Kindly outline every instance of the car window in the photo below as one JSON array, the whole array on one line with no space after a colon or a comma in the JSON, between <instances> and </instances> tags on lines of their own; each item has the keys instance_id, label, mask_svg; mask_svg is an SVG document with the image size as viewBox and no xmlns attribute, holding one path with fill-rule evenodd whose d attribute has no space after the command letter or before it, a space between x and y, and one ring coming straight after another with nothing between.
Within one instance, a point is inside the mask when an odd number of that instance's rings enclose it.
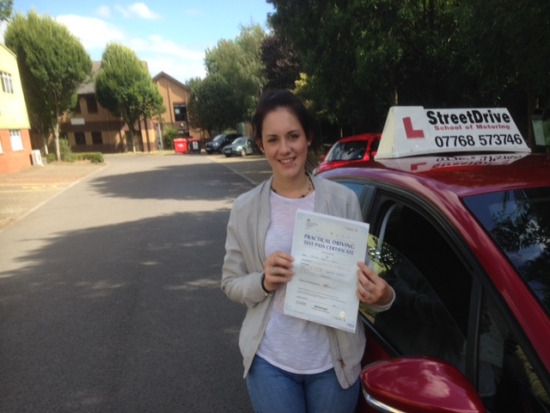
<instances>
[{"instance_id":1,"label":"car window","mask_svg":"<svg viewBox=\"0 0 550 413\"><path fill-rule=\"evenodd\" d=\"M367 147L368 141L359 141L337 142L326 157L326 161L351 160L358 160L362 159L365 153Z\"/></svg>"},{"instance_id":2,"label":"car window","mask_svg":"<svg viewBox=\"0 0 550 413\"><path fill-rule=\"evenodd\" d=\"M508 257L539 301L550 315L550 261L550 188L534 188L528 189L505 191L465 198L464 202L495 242Z\"/></svg>"},{"instance_id":3,"label":"car window","mask_svg":"<svg viewBox=\"0 0 550 413\"><path fill-rule=\"evenodd\" d=\"M237 145L245 144L246 142L246 138L238 138L236 139L231 143Z\"/></svg>"},{"instance_id":4,"label":"car window","mask_svg":"<svg viewBox=\"0 0 550 413\"><path fill-rule=\"evenodd\" d=\"M217 135L213 140L213 141L218 142L223 141L225 137L225 135L221 134L223 135Z\"/></svg>"},{"instance_id":5,"label":"car window","mask_svg":"<svg viewBox=\"0 0 550 413\"><path fill-rule=\"evenodd\" d=\"M519 412L550 412L550 399L533 367L512 331L504 316L500 313L492 299L488 294L484 294L481 313L480 331L478 345L477 370L478 392L490 412L496 413Z\"/></svg>"},{"instance_id":6,"label":"car window","mask_svg":"<svg viewBox=\"0 0 550 413\"><path fill-rule=\"evenodd\" d=\"M429 221L408 207L397 203L389 203L384 206L378 233L369 244L369 256L376 272L381 274L396 292L396 299L390 310L378 313L368 310L368 318L376 329L400 354L405 356L420 355L440 358L452 364L464 373L465 367L467 326L472 278L443 237Z\"/></svg>"}]
</instances>

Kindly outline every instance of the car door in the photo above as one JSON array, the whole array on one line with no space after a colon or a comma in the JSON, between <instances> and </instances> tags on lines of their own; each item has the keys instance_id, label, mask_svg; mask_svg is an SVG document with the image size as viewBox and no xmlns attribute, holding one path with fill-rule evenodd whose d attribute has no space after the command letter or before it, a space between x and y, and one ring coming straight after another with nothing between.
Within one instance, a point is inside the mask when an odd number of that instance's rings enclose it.
<instances>
[{"instance_id":1,"label":"car door","mask_svg":"<svg viewBox=\"0 0 550 413\"><path fill-rule=\"evenodd\" d=\"M353 190L358 195L366 222L370 223L369 255L373 267L396 291L396 299L391 309L380 313L361 307L367 338L367 344L363 361L364 365L394 356L428 356L447 361L463 373L474 386L489 412L529 411L536 412L548 412L549 400L543 384L547 378L536 373L537 360L519 327L488 280L488 276L465 245L457 231L448 224L442 214L411 194L359 180L346 179L339 181ZM372 411L362 399L360 411ZM512 405L517 410L508 410Z\"/></svg>"}]
</instances>

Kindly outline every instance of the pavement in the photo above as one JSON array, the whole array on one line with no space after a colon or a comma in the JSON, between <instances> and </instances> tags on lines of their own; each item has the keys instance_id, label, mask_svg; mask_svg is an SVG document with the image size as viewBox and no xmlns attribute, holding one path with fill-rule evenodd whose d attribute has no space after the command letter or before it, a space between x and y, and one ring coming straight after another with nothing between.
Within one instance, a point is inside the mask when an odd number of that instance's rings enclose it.
<instances>
[{"instance_id":1,"label":"pavement","mask_svg":"<svg viewBox=\"0 0 550 413\"><path fill-rule=\"evenodd\" d=\"M87 176L105 167L106 163L95 164L84 160L72 163L55 162L39 166L33 166L15 173L0 174L0 231L23 218L49 200Z\"/></svg>"}]
</instances>

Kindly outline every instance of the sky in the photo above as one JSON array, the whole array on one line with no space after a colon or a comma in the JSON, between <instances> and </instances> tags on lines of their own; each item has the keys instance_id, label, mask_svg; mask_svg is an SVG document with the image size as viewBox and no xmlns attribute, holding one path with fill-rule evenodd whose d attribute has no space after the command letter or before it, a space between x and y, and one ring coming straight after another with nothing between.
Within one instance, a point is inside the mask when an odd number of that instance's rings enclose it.
<instances>
[{"instance_id":1,"label":"sky","mask_svg":"<svg viewBox=\"0 0 550 413\"><path fill-rule=\"evenodd\" d=\"M192 77L205 77L204 59L205 51L214 48L221 39L233 40L238 36L242 25L259 24L267 31L267 15L275 9L264 0L176 0L116 1L112 3L99 0L14 0L14 13L26 14L34 8L39 14L47 14L66 26L81 42L93 61L100 61L103 52L110 41L125 45L133 50L139 59L147 62L152 77L163 71L183 83ZM2 44L6 22L0 25L0 40Z\"/></svg>"}]
</instances>

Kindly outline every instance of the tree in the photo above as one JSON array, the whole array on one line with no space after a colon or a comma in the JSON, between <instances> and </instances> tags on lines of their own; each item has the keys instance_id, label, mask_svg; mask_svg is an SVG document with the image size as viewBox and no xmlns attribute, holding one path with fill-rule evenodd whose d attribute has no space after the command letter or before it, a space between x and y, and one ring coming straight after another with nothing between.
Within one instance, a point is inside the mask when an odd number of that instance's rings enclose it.
<instances>
[{"instance_id":1,"label":"tree","mask_svg":"<svg viewBox=\"0 0 550 413\"><path fill-rule=\"evenodd\" d=\"M535 107L550 105L550 2L543 0L530 0L526 2L520 2L509 0L492 0L480 4L474 0L464 0L460 12L460 18L464 23L463 27L466 46L470 52L467 59L469 73L480 80L476 94L489 105L507 106L521 129L527 129L528 143L534 148L534 140L532 129L531 116ZM475 16L476 23L470 21Z\"/></svg>"},{"instance_id":2,"label":"tree","mask_svg":"<svg viewBox=\"0 0 550 413\"><path fill-rule=\"evenodd\" d=\"M238 107L234 103L235 98L234 94L234 90L222 76L217 74L213 74L208 76L194 87L191 93L188 105L188 117L190 124L194 127L209 131L210 136L213 131L220 131L232 127L240 120L241 113Z\"/></svg>"},{"instance_id":3,"label":"tree","mask_svg":"<svg viewBox=\"0 0 550 413\"><path fill-rule=\"evenodd\" d=\"M162 99L158 90L154 84L145 65L140 61L132 50L120 44L110 43L102 55L101 67L96 78L96 94L98 102L115 116L122 118L129 129L132 143L132 151L136 152L136 124L143 118L149 118L156 114L162 113Z\"/></svg>"},{"instance_id":4,"label":"tree","mask_svg":"<svg viewBox=\"0 0 550 413\"><path fill-rule=\"evenodd\" d=\"M283 44L275 33L264 38L261 47L261 57L264 67L264 75L266 79L265 89L291 89L295 87L295 82L300 78L299 61L297 54L286 44Z\"/></svg>"},{"instance_id":5,"label":"tree","mask_svg":"<svg viewBox=\"0 0 550 413\"><path fill-rule=\"evenodd\" d=\"M28 111L31 115L30 119L38 129L50 128L55 137L56 157L60 161L59 136L59 120L62 115L72 109L75 105L77 97L76 92L78 87L91 72L92 62L79 40L69 32L67 28L46 15L40 16L34 11L30 11L27 16L18 13L9 23L5 33L5 45L16 53Z\"/></svg>"},{"instance_id":6,"label":"tree","mask_svg":"<svg viewBox=\"0 0 550 413\"><path fill-rule=\"evenodd\" d=\"M0 22L4 21L8 21L11 17L13 9L13 0L0 0Z\"/></svg>"},{"instance_id":7,"label":"tree","mask_svg":"<svg viewBox=\"0 0 550 413\"><path fill-rule=\"evenodd\" d=\"M265 78L263 72L264 68L261 59L261 45L266 33L259 25L241 26L241 32L235 40L221 40L215 48L206 51L205 60L208 75L216 74L223 77L232 89L234 97L233 105L237 107L240 114L241 120L249 118L253 111L265 82Z\"/></svg>"}]
</instances>

